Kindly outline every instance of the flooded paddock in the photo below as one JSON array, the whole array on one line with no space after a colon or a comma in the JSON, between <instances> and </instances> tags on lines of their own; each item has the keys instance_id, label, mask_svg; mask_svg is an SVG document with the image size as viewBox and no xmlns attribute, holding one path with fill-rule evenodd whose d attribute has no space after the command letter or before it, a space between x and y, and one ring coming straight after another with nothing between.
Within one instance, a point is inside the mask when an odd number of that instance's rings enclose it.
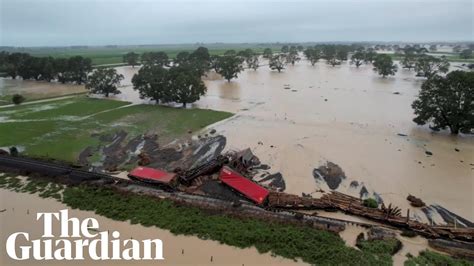
<instances>
[{"instance_id":1,"label":"flooded paddock","mask_svg":"<svg viewBox=\"0 0 474 266\"><path fill-rule=\"evenodd\" d=\"M394 204L402 208L404 213L410 206L406 198L411 193L429 204L437 204L472 221L474 217L474 138L468 135L452 136L447 132L432 133L427 126L417 126L412 120L414 116L411 105L417 94L424 79L415 77L415 73L401 68L394 77L382 78L373 71L371 65L364 65L358 68L347 63L333 68L322 61L312 67L307 61L302 61L280 73L263 66L257 70L244 70L237 79L227 82L214 73L209 73L204 80L208 89L207 94L194 104L195 107L234 112L235 116L212 126L219 133L227 137L227 149L237 150L248 147L265 163L271 166L270 172L281 172L286 182L286 192L296 194L311 193L320 188L329 191L328 185L313 177L313 170L329 161L336 163L344 170L346 177L336 190L358 196L364 186L369 196L382 198L384 202ZM114 97L135 102L143 102L131 86L130 77L138 71L138 67L119 67L118 71L126 76L122 93ZM426 222L426 216L418 209L412 209L410 214ZM349 186L356 180L358 187ZM455 63L452 69L459 69Z\"/></svg>"},{"instance_id":2,"label":"flooded paddock","mask_svg":"<svg viewBox=\"0 0 474 266\"><path fill-rule=\"evenodd\" d=\"M55 97L78 93L86 93L85 85L65 84L55 82L38 81L30 80L15 79L6 78L0 78L0 97L16 94L20 94L24 96L27 100L31 100Z\"/></svg>"}]
</instances>

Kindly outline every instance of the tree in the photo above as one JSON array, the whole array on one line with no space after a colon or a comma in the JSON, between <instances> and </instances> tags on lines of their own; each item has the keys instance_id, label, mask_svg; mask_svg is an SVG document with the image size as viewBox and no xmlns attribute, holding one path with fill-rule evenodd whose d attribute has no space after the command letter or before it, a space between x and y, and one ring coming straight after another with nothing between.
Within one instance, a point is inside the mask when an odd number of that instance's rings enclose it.
<instances>
[{"instance_id":1,"label":"tree","mask_svg":"<svg viewBox=\"0 0 474 266\"><path fill-rule=\"evenodd\" d=\"M205 94L207 89L204 83L200 77L191 69L186 67L179 66L170 68L169 73L169 81L171 85L172 95L172 100L178 103L182 103L184 108L186 107L187 103L191 103L199 100L201 96Z\"/></svg>"},{"instance_id":2,"label":"tree","mask_svg":"<svg viewBox=\"0 0 474 266\"><path fill-rule=\"evenodd\" d=\"M308 47L304 52L305 56L310 62L312 66L313 66L318 62L321 57L321 51L317 48Z\"/></svg>"},{"instance_id":3,"label":"tree","mask_svg":"<svg viewBox=\"0 0 474 266\"><path fill-rule=\"evenodd\" d=\"M81 84L86 82L88 74L92 69L91 59L89 58L84 58L81 56L74 56L69 58L67 62L67 66L65 70L62 74L64 79L64 81L71 82L76 82L77 84Z\"/></svg>"},{"instance_id":4,"label":"tree","mask_svg":"<svg viewBox=\"0 0 474 266\"><path fill-rule=\"evenodd\" d=\"M133 75L132 82L134 89L138 91L141 99L150 98L156 101L156 103L164 103L172 101L173 97L168 75L169 75L168 70L161 66L155 65L146 65L140 69L137 74Z\"/></svg>"},{"instance_id":5,"label":"tree","mask_svg":"<svg viewBox=\"0 0 474 266\"><path fill-rule=\"evenodd\" d=\"M348 59L348 57L349 47L345 45L338 45L336 48L336 58L340 61L344 61Z\"/></svg>"},{"instance_id":6,"label":"tree","mask_svg":"<svg viewBox=\"0 0 474 266\"><path fill-rule=\"evenodd\" d=\"M111 94L118 94L122 92L116 88L120 85L120 81L124 79L123 75L117 73L116 69L112 68L97 68L89 77L86 85L86 89L90 90L93 94L104 94L106 98Z\"/></svg>"},{"instance_id":7,"label":"tree","mask_svg":"<svg viewBox=\"0 0 474 266\"><path fill-rule=\"evenodd\" d=\"M260 65L259 64L259 58L257 54L253 54L250 58L246 59L247 66L250 68L255 70L256 71Z\"/></svg>"},{"instance_id":8,"label":"tree","mask_svg":"<svg viewBox=\"0 0 474 266\"><path fill-rule=\"evenodd\" d=\"M323 58L326 60L327 64L329 64L332 66L338 65L342 63L338 60L338 52L336 46L337 45L324 45L322 49L323 54Z\"/></svg>"},{"instance_id":9,"label":"tree","mask_svg":"<svg viewBox=\"0 0 474 266\"><path fill-rule=\"evenodd\" d=\"M284 69L286 65L285 60L285 59L284 55L275 55L270 59L269 66L271 70L276 70L279 72Z\"/></svg>"},{"instance_id":10,"label":"tree","mask_svg":"<svg viewBox=\"0 0 474 266\"><path fill-rule=\"evenodd\" d=\"M146 52L142 54L141 59L143 65L151 65L168 66L169 64L169 59L168 55L164 52Z\"/></svg>"},{"instance_id":11,"label":"tree","mask_svg":"<svg viewBox=\"0 0 474 266\"><path fill-rule=\"evenodd\" d=\"M394 64L391 57L389 55L385 54L379 54L375 59L375 60L373 64L374 68L373 69L378 72L378 74L385 78L386 76L391 75L395 75L395 74L397 70L397 65Z\"/></svg>"},{"instance_id":12,"label":"tree","mask_svg":"<svg viewBox=\"0 0 474 266\"><path fill-rule=\"evenodd\" d=\"M465 72L460 70L451 72L444 77L437 75L432 76L423 83L418 98L413 102L412 106L416 116L413 121L419 125L429 124L430 129L437 131L448 127L452 134L465 133L471 133L474 128L474 72Z\"/></svg>"},{"instance_id":13,"label":"tree","mask_svg":"<svg viewBox=\"0 0 474 266\"><path fill-rule=\"evenodd\" d=\"M415 65L415 71L417 72L417 76L428 77L430 77L440 72L443 73L447 73L449 69L449 63L446 58L446 57L443 56L440 58L428 55L422 55L418 56Z\"/></svg>"},{"instance_id":14,"label":"tree","mask_svg":"<svg viewBox=\"0 0 474 266\"><path fill-rule=\"evenodd\" d=\"M263 52L263 58L268 59L270 59L272 56L272 49L270 48L265 48Z\"/></svg>"},{"instance_id":15,"label":"tree","mask_svg":"<svg viewBox=\"0 0 474 266\"><path fill-rule=\"evenodd\" d=\"M375 59L377 56L377 54L373 48L370 48L366 51L365 56L365 60L363 60L367 63L373 63Z\"/></svg>"},{"instance_id":16,"label":"tree","mask_svg":"<svg viewBox=\"0 0 474 266\"><path fill-rule=\"evenodd\" d=\"M14 94L12 97L12 103L16 105L19 105L20 104L26 100L25 97L19 94Z\"/></svg>"},{"instance_id":17,"label":"tree","mask_svg":"<svg viewBox=\"0 0 474 266\"><path fill-rule=\"evenodd\" d=\"M207 48L203 47L199 47L189 55L189 60L194 67L196 71L200 73L200 76L204 75L210 68L211 66L211 57Z\"/></svg>"},{"instance_id":18,"label":"tree","mask_svg":"<svg viewBox=\"0 0 474 266\"><path fill-rule=\"evenodd\" d=\"M288 53L289 51L289 49L288 45L284 45L283 47L282 45L281 52L284 53Z\"/></svg>"},{"instance_id":19,"label":"tree","mask_svg":"<svg viewBox=\"0 0 474 266\"><path fill-rule=\"evenodd\" d=\"M129 52L123 56L123 62L124 62L132 66L133 69L134 67L134 66L138 64L139 55L138 54L133 52Z\"/></svg>"},{"instance_id":20,"label":"tree","mask_svg":"<svg viewBox=\"0 0 474 266\"><path fill-rule=\"evenodd\" d=\"M243 70L243 65L242 67L243 60L239 57L231 53L227 53L231 55L225 55L221 57L218 58L217 63L217 70L216 72L223 76L229 83L232 78L237 78L238 74Z\"/></svg>"},{"instance_id":21,"label":"tree","mask_svg":"<svg viewBox=\"0 0 474 266\"><path fill-rule=\"evenodd\" d=\"M299 52L303 52L304 50L304 46L300 45L299 45L296 47Z\"/></svg>"},{"instance_id":22,"label":"tree","mask_svg":"<svg viewBox=\"0 0 474 266\"><path fill-rule=\"evenodd\" d=\"M296 47L292 46L286 56L286 61L287 63L291 63L293 66L297 61L301 60L300 59L298 55L298 51Z\"/></svg>"},{"instance_id":23,"label":"tree","mask_svg":"<svg viewBox=\"0 0 474 266\"><path fill-rule=\"evenodd\" d=\"M245 49L247 50L240 51L238 54L238 56L242 57L245 61L248 67L255 70L258 69L259 65L258 55L251 49Z\"/></svg>"},{"instance_id":24,"label":"tree","mask_svg":"<svg viewBox=\"0 0 474 266\"><path fill-rule=\"evenodd\" d=\"M350 63L355 65L357 68L361 66L363 63L366 57L366 55L364 51L360 50L358 51L357 51L351 56L351 60Z\"/></svg>"},{"instance_id":25,"label":"tree","mask_svg":"<svg viewBox=\"0 0 474 266\"><path fill-rule=\"evenodd\" d=\"M181 66L186 64L189 63L190 59L190 53L185 51L184 51L177 53L175 60L173 62L174 67L176 65Z\"/></svg>"},{"instance_id":26,"label":"tree","mask_svg":"<svg viewBox=\"0 0 474 266\"><path fill-rule=\"evenodd\" d=\"M417 55L416 55L413 53L405 53L405 54L402 61L401 62L403 68L408 68L406 69L410 70L415 67L415 65L417 61Z\"/></svg>"},{"instance_id":27,"label":"tree","mask_svg":"<svg viewBox=\"0 0 474 266\"><path fill-rule=\"evenodd\" d=\"M433 44L429 46L429 50L432 51L437 51L437 45L435 44Z\"/></svg>"},{"instance_id":28,"label":"tree","mask_svg":"<svg viewBox=\"0 0 474 266\"><path fill-rule=\"evenodd\" d=\"M466 49L462 51L461 50L460 57L464 59L468 59L472 58L472 50L470 49Z\"/></svg>"}]
</instances>

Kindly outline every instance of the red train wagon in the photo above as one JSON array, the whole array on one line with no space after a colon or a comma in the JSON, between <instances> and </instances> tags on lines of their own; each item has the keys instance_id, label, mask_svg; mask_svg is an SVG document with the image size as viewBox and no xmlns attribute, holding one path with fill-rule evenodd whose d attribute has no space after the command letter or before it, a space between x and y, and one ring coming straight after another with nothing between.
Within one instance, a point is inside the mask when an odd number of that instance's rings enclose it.
<instances>
[{"instance_id":1,"label":"red train wagon","mask_svg":"<svg viewBox=\"0 0 474 266\"><path fill-rule=\"evenodd\" d=\"M237 172L226 166L224 166L221 170L219 177L220 181L243 195L248 199L258 204L263 204L268 196L269 191L261 186L244 177Z\"/></svg>"},{"instance_id":2,"label":"red train wagon","mask_svg":"<svg viewBox=\"0 0 474 266\"><path fill-rule=\"evenodd\" d=\"M130 172L129 171L128 177L132 179L147 183L160 185L172 188L176 187L177 183L177 173L170 173L163 170L139 166L141 167L137 167Z\"/></svg>"}]
</instances>

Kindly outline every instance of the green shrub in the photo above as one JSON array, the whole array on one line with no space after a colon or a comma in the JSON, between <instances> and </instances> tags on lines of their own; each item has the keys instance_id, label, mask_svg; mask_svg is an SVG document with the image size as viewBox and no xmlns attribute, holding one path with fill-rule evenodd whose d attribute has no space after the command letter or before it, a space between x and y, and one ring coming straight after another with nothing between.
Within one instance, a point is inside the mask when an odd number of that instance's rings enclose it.
<instances>
[{"instance_id":1,"label":"green shrub","mask_svg":"<svg viewBox=\"0 0 474 266\"><path fill-rule=\"evenodd\" d=\"M12 100L13 104L18 105L25 101L26 100L25 97L19 94L15 94L12 96Z\"/></svg>"},{"instance_id":2,"label":"green shrub","mask_svg":"<svg viewBox=\"0 0 474 266\"><path fill-rule=\"evenodd\" d=\"M364 200L363 201L363 205L370 208L378 208L378 202L373 198L369 198Z\"/></svg>"},{"instance_id":3,"label":"green shrub","mask_svg":"<svg viewBox=\"0 0 474 266\"><path fill-rule=\"evenodd\" d=\"M414 258L411 254L407 254L408 259L403 263L407 266L426 265L440 265L453 266L457 265L462 266L467 265L465 266L470 266L474 265L474 263L466 260L458 259L453 258L446 255L441 254L427 250L420 252L419 256L415 257Z\"/></svg>"}]
</instances>

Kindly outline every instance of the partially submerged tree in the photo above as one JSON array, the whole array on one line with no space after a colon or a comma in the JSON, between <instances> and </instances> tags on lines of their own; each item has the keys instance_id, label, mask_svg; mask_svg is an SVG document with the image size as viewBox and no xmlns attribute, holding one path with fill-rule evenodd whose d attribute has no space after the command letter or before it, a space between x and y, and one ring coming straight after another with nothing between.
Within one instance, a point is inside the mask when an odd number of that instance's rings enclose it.
<instances>
[{"instance_id":1,"label":"partially submerged tree","mask_svg":"<svg viewBox=\"0 0 474 266\"><path fill-rule=\"evenodd\" d=\"M218 58L217 63L217 70L216 72L224 77L229 83L231 79L236 78L240 72L243 71L243 65L242 67L243 60L239 57L233 54L234 53L230 53L228 54Z\"/></svg>"},{"instance_id":2,"label":"partially submerged tree","mask_svg":"<svg viewBox=\"0 0 474 266\"><path fill-rule=\"evenodd\" d=\"M311 64L313 67L321 58L321 50L318 48L314 47L308 47L304 52L305 56L307 59Z\"/></svg>"},{"instance_id":3,"label":"partially submerged tree","mask_svg":"<svg viewBox=\"0 0 474 266\"><path fill-rule=\"evenodd\" d=\"M300 59L298 55L298 51L296 47L292 46L286 56L286 63L294 65L297 61L301 60Z\"/></svg>"},{"instance_id":4,"label":"partially submerged tree","mask_svg":"<svg viewBox=\"0 0 474 266\"><path fill-rule=\"evenodd\" d=\"M141 99L150 98L156 101L156 103L165 103L171 101L172 97L171 88L169 83L168 70L160 66L150 66L146 65L140 69L137 74L133 75L132 82L134 89L138 91Z\"/></svg>"},{"instance_id":5,"label":"partially submerged tree","mask_svg":"<svg viewBox=\"0 0 474 266\"><path fill-rule=\"evenodd\" d=\"M419 95L412 105L416 116L413 121L420 125L429 124L430 128L437 131L448 127L452 134L465 133L472 133L474 126L474 72L466 72L457 70L450 73L443 77L436 75L432 76L422 84L421 90Z\"/></svg>"},{"instance_id":6,"label":"partially submerged tree","mask_svg":"<svg viewBox=\"0 0 474 266\"><path fill-rule=\"evenodd\" d=\"M123 75L117 73L116 69L112 68L98 68L90 75L86 85L86 89L90 90L91 93L98 94L104 94L106 98L111 94L117 94L121 93L118 87L120 85L120 81L124 79Z\"/></svg>"},{"instance_id":7,"label":"partially submerged tree","mask_svg":"<svg viewBox=\"0 0 474 266\"><path fill-rule=\"evenodd\" d=\"M245 60L247 67L252 69L257 70L259 66L259 63L258 54L257 54L251 49L248 49L241 51L237 54Z\"/></svg>"},{"instance_id":8,"label":"partially submerged tree","mask_svg":"<svg viewBox=\"0 0 474 266\"><path fill-rule=\"evenodd\" d=\"M289 48L288 45L283 45L281 49L281 52L284 53L288 53L289 52Z\"/></svg>"},{"instance_id":9,"label":"partially submerged tree","mask_svg":"<svg viewBox=\"0 0 474 266\"><path fill-rule=\"evenodd\" d=\"M417 60L415 66L415 71L417 72L417 76L427 77L428 78L438 73L447 73L449 69L449 63L446 58L446 57L443 56L440 58L428 55L421 55L417 57Z\"/></svg>"},{"instance_id":10,"label":"partially submerged tree","mask_svg":"<svg viewBox=\"0 0 474 266\"><path fill-rule=\"evenodd\" d=\"M269 66L271 70L276 70L279 72L284 69L286 65L285 60L285 56L283 55L275 55L270 59Z\"/></svg>"},{"instance_id":11,"label":"partially submerged tree","mask_svg":"<svg viewBox=\"0 0 474 266\"><path fill-rule=\"evenodd\" d=\"M265 48L263 52L263 58L268 59L270 59L271 58L273 53L272 54L272 49L270 48Z\"/></svg>"},{"instance_id":12,"label":"partially submerged tree","mask_svg":"<svg viewBox=\"0 0 474 266\"><path fill-rule=\"evenodd\" d=\"M389 55L385 54L378 54L373 63L374 68L373 69L378 72L378 74L385 78L386 76L391 75L395 75L396 72L398 68L397 67L393 62L391 57Z\"/></svg>"},{"instance_id":13,"label":"partially submerged tree","mask_svg":"<svg viewBox=\"0 0 474 266\"><path fill-rule=\"evenodd\" d=\"M367 63L373 63L375 59L377 56L377 54L373 48L369 48L365 53L365 60L363 60Z\"/></svg>"},{"instance_id":14,"label":"partially submerged tree","mask_svg":"<svg viewBox=\"0 0 474 266\"><path fill-rule=\"evenodd\" d=\"M139 55L138 54L133 52L129 52L123 56L123 61L129 65L131 65L133 67L138 64Z\"/></svg>"},{"instance_id":15,"label":"partially submerged tree","mask_svg":"<svg viewBox=\"0 0 474 266\"><path fill-rule=\"evenodd\" d=\"M366 56L365 52L361 50L359 50L352 54L350 63L353 64L358 68L359 67L364 63Z\"/></svg>"}]
</instances>

